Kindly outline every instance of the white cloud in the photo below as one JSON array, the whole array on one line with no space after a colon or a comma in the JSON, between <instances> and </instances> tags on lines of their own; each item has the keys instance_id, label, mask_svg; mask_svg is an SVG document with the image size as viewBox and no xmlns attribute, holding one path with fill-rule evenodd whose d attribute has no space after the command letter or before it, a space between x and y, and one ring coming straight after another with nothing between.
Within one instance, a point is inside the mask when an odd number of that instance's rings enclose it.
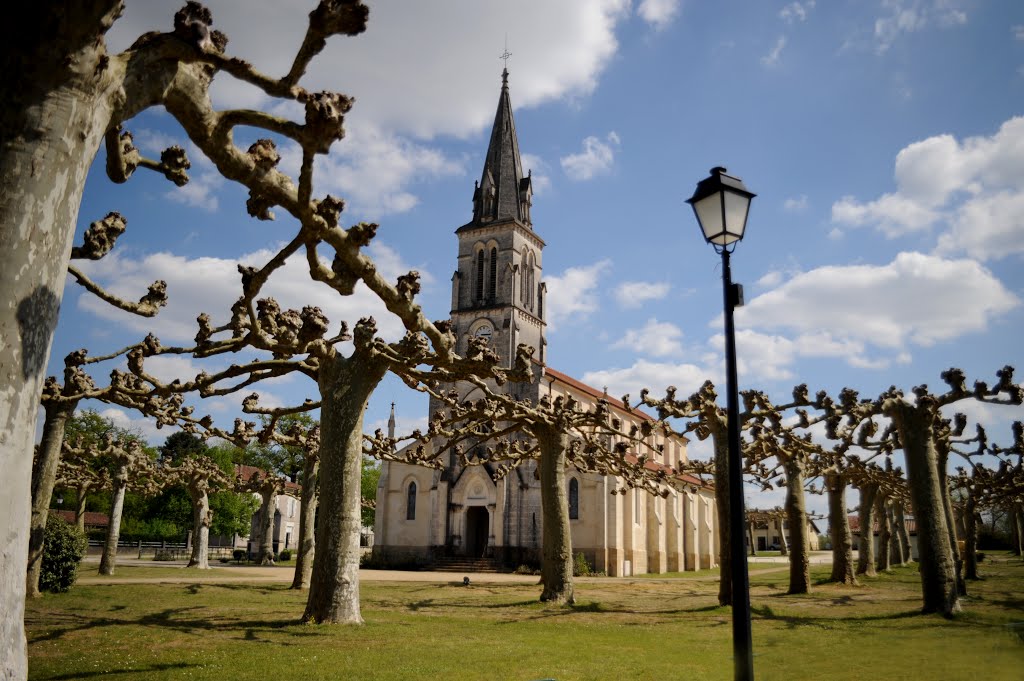
<instances>
[{"instance_id":1,"label":"white cloud","mask_svg":"<svg viewBox=\"0 0 1024 681\"><path fill-rule=\"evenodd\" d=\"M769 68L777 66L780 60L782 51L785 47L787 40L785 36L780 36L768 54L763 56L761 59L761 64Z\"/></svg>"},{"instance_id":2,"label":"white cloud","mask_svg":"<svg viewBox=\"0 0 1024 681\"><path fill-rule=\"evenodd\" d=\"M778 270L773 270L768 272L757 281L757 285L764 288L772 288L780 284L784 278L784 274Z\"/></svg>"},{"instance_id":3,"label":"white cloud","mask_svg":"<svg viewBox=\"0 0 1024 681\"><path fill-rule=\"evenodd\" d=\"M177 432L180 428L165 426L159 429L155 420L132 411L131 415L121 408L113 407L98 410L99 415L111 421L115 426L135 433L139 433L146 442L154 446L160 445L172 433Z\"/></svg>"},{"instance_id":4,"label":"white cloud","mask_svg":"<svg viewBox=\"0 0 1024 681\"><path fill-rule=\"evenodd\" d=\"M798 213L802 213L806 211L808 207L808 197L805 195L799 195L801 196L788 198L783 202L783 207L787 212Z\"/></svg>"},{"instance_id":5,"label":"white cloud","mask_svg":"<svg viewBox=\"0 0 1024 681\"><path fill-rule=\"evenodd\" d=\"M1011 29L1015 40L1024 41L1024 25L1014 25Z\"/></svg>"},{"instance_id":6,"label":"white cloud","mask_svg":"<svg viewBox=\"0 0 1024 681\"><path fill-rule=\"evenodd\" d=\"M876 41L876 51L881 54L887 51L902 35L919 31L933 27L945 28L958 26L967 23L967 14L959 9L956 0L883 0L882 5L887 14L876 19L874 26L874 34Z\"/></svg>"},{"instance_id":7,"label":"white cloud","mask_svg":"<svg viewBox=\"0 0 1024 681\"><path fill-rule=\"evenodd\" d=\"M553 331L562 323L571 318L585 318L597 309L598 303L596 292L600 279L611 267L611 261L606 259L589 266L568 268L562 275L544 277L547 287L546 307L548 331Z\"/></svg>"},{"instance_id":8,"label":"white cloud","mask_svg":"<svg viewBox=\"0 0 1024 681\"><path fill-rule=\"evenodd\" d=\"M552 185L550 177L550 167L541 157L527 153L521 153L521 160L523 168L529 173L531 173L534 196L542 196L551 190Z\"/></svg>"},{"instance_id":9,"label":"white cloud","mask_svg":"<svg viewBox=\"0 0 1024 681\"><path fill-rule=\"evenodd\" d=\"M682 345L683 333L679 327L673 324L659 321L655 318L650 318L642 328L628 330L623 338L615 342L611 347L630 350L637 354L649 355L657 357L677 356L683 353Z\"/></svg>"},{"instance_id":10,"label":"white cloud","mask_svg":"<svg viewBox=\"0 0 1024 681\"><path fill-rule=\"evenodd\" d=\"M663 393L668 386L673 385L678 389L678 395L685 396L693 393L709 378L715 379L707 369L688 363L677 364L652 362L640 359L630 367L589 372L584 373L582 380L589 385L600 388L607 388L609 395L617 398L630 393L635 404L641 389L647 387L655 397Z\"/></svg>"},{"instance_id":11,"label":"white cloud","mask_svg":"<svg viewBox=\"0 0 1024 681\"><path fill-rule=\"evenodd\" d=\"M264 249L232 259L201 257L192 259L164 252L147 255L139 259L122 256L116 251L99 261L82 262L80 266L92 278L116 295L130 299L136 299L154 279L164 279L168 285L168 304L155 318L145 319L119 311L86 292L79 297L77 306L99 317L122 324L143 334L152 331L166 343L190 343L196 332L196 315L205 311L211 315L215 324L226 322L230 307L240 294L240 276L237 271L238 262L255 266L262 265L274 255L274 251ZM382 303L360 283L352 296L341 296L326 286L310 280L304 254L293 255L271 278L264 290L264 296L273 296L283 308L301 309L305 305L319 306L331 321L331 333L336 333L341 321L347 321L351 327L361 316L374 315L382 336L390 340L398 339L402 333L401 322L385 310ZM382 274L392 280L414 268L403 262L394 250L379 242L375 242L367 249ZM419 267L424 284L429 284L433 279Z\"/></svg>"},{"instance_id":12,"label":"white cloud","mask_svg":"<svg viewBox=\"0 0 1024 681\"><path fill-rule=\"evenodd\" d=\"M521 0L515 3L485 3L474 0L448 0L442 3L406 2L374 3L365 35L330 38L323 52L312 62L302 83L309 90L325 89L345 92L358 98L348 121L369 121L398 134L427 139L440 134L471 136L486 128L493 119L502 63L497 57L507 33L513 57L509 64L514 102L518 108L528 108L560 98L589 94L618 48L616 29L629 15L630 0ZM252 0L244 3L208 0L215 27L229 35L228 53L252 62L261 71L275 76L286 73L308 24L308 10L272 0ZM150 30L171 31L175 7L158 0L141 0L127 4L125 14L113 27L106 38L114 50L124 50L141 34ZM260 105L259 98L246 92L246 86L230 83L220 88L216 106L251 107ZM215 85L230 78L220 74Z\"/></svg>"},{"instance_id":13,"label":"white cloud","mask_svg":"<svg viewBox=\"0 0 1024 681\"><path fill-rule=\"evenodd\" d=\"M620 144L620 140L617 134L613 131L607 135L607 143L593 136L589 136L583 140L583 152L576 154L571 154L560 159L563 170L572 180L585 181L598 175L610 172L614 159L615 150Z\"/></svg>"},{"instance_id":14,"label":"white cloud","mask_svg":"<svg viewBox=\"0 0 1024 681\"><path fill-rule=\"evenodd\" d=\"M666 28L678 14L680 7L680 0L642 0L638 7L637 12L644 20L651 24L658 30Z\"/></svg>"},{"instance_id":15,"label":"white cloud","mask_svg":"<svg viewBox=\"0 0 1024 681\"><path fill-rule=\"evenodd\" d=\"M780 18L789 23L802 22L806 20L810 12L815 6L815 0L807 0L804 2L793 2L783 7L779 14Z\"/></svg>"},{"instance_id":16,"label":"white cloud","mask_svg":"<svg viewBox=\"0 0 1024 681\"><path fill-rule=\"evenodd\" d=\"M636 308L651 300L659 300L666 297L670 289L670 284L666 282L627 282L619 283L614 293L616 300L624 308Z\"/></svg>"},{"instance_id":17,"label":"white cloud","mask_svg":"<svg viewBox=\"0 0 1024 681\"><path fill-rule=\"evenodd\" d=\"M951 135L940 135L911 144L898 153L895 163L896 191L865 203L847 195L832 206L832 221L841 225L872 226L890 237L928 229L939 223L949 224L951 231L940 238L938 252L942 254L967 253L978 258L1001 257L1024 253L1024 151L1024 116L1006 120L994 135L987 137L972 137L959 141Z\"/></svg>"},{"instance_id":18,"label":"white cloud","mask_svg":"<svg viewBox=\"0 0 1024 681\"><path fill-rule=\"evenodd\" d=\"M893 361L906 361L908 346L925 347L989 328L993 320L1019 305L1020 300L985 268L971 260L950 260L918 253L901 253L888 265L826 266L791 277L786 283L753 299L735 313L738 329L761 332L788 331L794 346L776 343L773 352L784 366L788 351L803 356L837 356L858 367L882 367Z\"/></svg>"}]
</instances>

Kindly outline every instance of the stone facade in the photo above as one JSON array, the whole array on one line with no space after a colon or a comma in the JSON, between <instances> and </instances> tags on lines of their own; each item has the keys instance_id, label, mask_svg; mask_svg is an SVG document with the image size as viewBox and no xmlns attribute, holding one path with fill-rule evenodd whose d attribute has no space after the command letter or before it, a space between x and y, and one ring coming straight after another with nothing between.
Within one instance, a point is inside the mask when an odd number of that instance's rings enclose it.
<instances>
[{"instance_id":1,"label":"stone facade","mask_svg":"<svg viewBox=\"0 0 1024 681\"><path fill-rule=\"evenodd\" d=\"M628 432L634 421L651 418L637 411L627 412L617 400L546 366L545 309L546 286L542 281L543 240L534 232L530 214L533 186L529 175L523 174L505 72L484 168L473 194L474 219L456 230L458 241L457 269L452 278L451 317L460 353L464 353L472 336L485 336L505 366L511 366L518 344L531 345L538 368L534 382L508 384L501 389L516 397L536 403L542 396L573 396L585 410L603 398L610 402L621 432ZM384 461L377 492L374 552L394 560L415 556L427 560L444 555L488 557L510 566L540 562L543 526L537 463L529 460L496 482L490 465L462 467L451 453L443 471ZM690 478L683 489L663 499L635 489L612 495L623 485L615 477L579 472L571 467L566 472L574 553L582 552L595 569L612 575L706 569L717 565L718 546L713 490ZM662 443L655 463L673 466L686 459L686 439L678 436ZM456 384L460 399L474 399L474 385ZM432 400L430 414L442 406Z\"/></svg>"}]
</instances>

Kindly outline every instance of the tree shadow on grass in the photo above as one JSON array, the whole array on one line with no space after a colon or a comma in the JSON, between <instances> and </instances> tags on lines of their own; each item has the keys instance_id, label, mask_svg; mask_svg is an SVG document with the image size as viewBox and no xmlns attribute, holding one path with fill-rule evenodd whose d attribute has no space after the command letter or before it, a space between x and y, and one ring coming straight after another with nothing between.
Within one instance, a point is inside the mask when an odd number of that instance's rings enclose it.
<instances>
[{"instance_id":1,"label":"tree shadow on grass","mask_svg":"<svg viewBox=\"0 0 1024 681\"><path fill-rule=\"evenodd\" d=\"M120 619L67 612L61 613L62 622L49 625L47 633L37 636L30 636L31 643L59 640L70 634L90 630L117 627L138 627L158 629L199 636L212 632L229 636L236 634L238 638L246 640L259 640L270 643L276 642L259 634L285 634L292 637L306 637L319 635L315 629L302 627L299 620L264 620L233 618L221 615L211 616L209 611L200 605L180 608L169 608L137 617ZM281 645L290 645L285 641L276 641Z\"/></svg>"},{"instance_id":2,"label":"tree shadow on grass","mask_svg":"<svg viewBox=\"0 0 1024 681\"><path fill-rule=\"evenodd\" d=\"M752 606L750 611L762 619L781 622L786 624L788 628L793 629L804 626L813 627L828 627L834 625L838 618L834 617L803 616L777 613L769 606ZM915 610L841 618L845 622L864 622L893 620L914 618L923 616L919 608Z\"/></svg>"},{"instance_id":3,"label":"tree shadow on grass","mask_svg":"<svg viewBox=\"0 0 1024 681\"><path fill-rule=\"evenodd\" d=\"M166 663L154 664L146 667L100 671L84 672L80 671L45 677L37 677L42 681L70 681L74 679L92 678L98 676L110 676L122 674L141 674L146 675L159 672L178 671L202 665L179 662L177 663Z\"/></svg>"}]
</instances>

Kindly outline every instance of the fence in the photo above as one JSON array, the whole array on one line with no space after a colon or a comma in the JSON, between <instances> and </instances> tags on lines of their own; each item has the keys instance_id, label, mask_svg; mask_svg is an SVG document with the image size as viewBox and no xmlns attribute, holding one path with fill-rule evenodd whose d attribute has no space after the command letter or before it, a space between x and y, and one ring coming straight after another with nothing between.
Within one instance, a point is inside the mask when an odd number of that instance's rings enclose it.
<instances>
[{"instance_id":1,"label":"fence","mask_svg":"<svg viewBox=\"0 0 1024 681\"><path fill-rule=\"evenodd\" d=\"M171 542L119 541L117 555L133 555L140 559L151 556L154 560L185 560L189 558L191 553L191 547L184 542ZM235 547L227 543L227 545L209 545L209 558L230 557ZM89 539L89 552L96 553L102 552L105 542L101 539Z\"/></svg>"}]
</instances>

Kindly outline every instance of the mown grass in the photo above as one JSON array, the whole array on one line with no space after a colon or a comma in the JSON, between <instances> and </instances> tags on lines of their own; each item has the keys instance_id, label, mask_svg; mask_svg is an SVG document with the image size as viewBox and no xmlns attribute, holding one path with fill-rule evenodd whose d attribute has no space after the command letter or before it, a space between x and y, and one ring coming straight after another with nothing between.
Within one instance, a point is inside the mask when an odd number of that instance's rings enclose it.
<instances>
[{"instance_id":1,"label":"mown grass","mask_svg":"<svg viewBox=\"0 0 1024 681\"><path fill-rule=\"evenodd\" d=\"M542 679L726 679L731 677L731 613L716 604L717 582L710 580L592 579L579 583L575 607L538 604L539 587L531 584L462 584L434 582L363 582L364 627L314 626L297 623L306 597L279 584L141 584L79 585L72 592L29 602L27 613L31 679L79 679L114 673L120 679ZM964 614L951 620L918 614L920 589L915 568L900 568L854 588L819 584L811 595L787 596L785 571L751 575L756 678L761 679L1021 679L1024 668L1024 563L1003 558L986 564L987 580L972 583ZM813 578L824 579L827 568L815 568Z\"/></svg>"}]
</instances>

